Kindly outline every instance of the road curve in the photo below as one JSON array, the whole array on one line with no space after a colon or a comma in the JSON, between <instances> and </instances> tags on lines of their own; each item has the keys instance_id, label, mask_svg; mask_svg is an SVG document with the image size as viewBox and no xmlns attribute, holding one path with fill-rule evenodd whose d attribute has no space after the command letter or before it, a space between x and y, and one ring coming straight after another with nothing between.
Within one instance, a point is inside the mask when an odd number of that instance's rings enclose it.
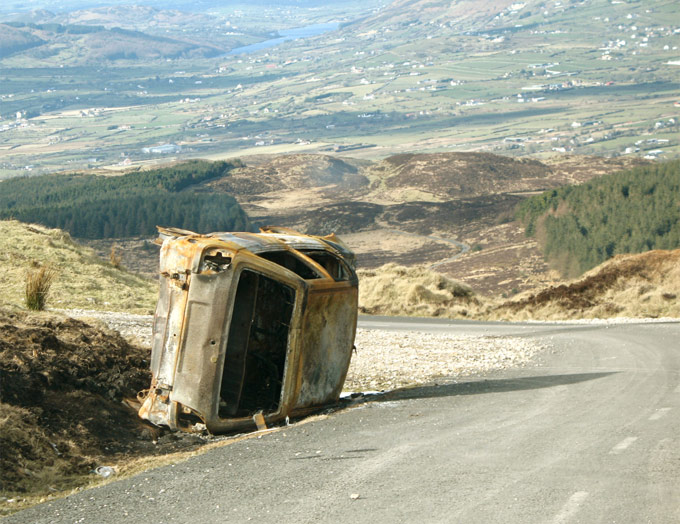
<instances>
[{"instance_id":1,"label":"road curve","mask_svg":"<svg viewBox=\"0 0 680 524\"><path fill-rule=\"evenodd\" d=\"M438 242L452 245L460 249L460 251L454 255L433 263L428 266L430 270L445 264L456 260L466 253L470 251L470 246L466 244L450 238L446 238L430 235L421 235L419 234L406 232L388 227L383 225L383 231L410 237Z\"/></svg>"},{"instance_id":2,"label":"road curve","mask_svg":"<svg viewBox=\"0 0 680 524\"><path fill-rule=\"evenodd\" d=\"M357 523L434 522L473 523L680 523L680 323L589 325L412 321L363 318L363 327L384 323L381 329L408 329L409 322L462 334L478 333L535 337L551 346L532 366L487 376L392 392L333 414L211 450L189 460L26 510L5 519L5 523L212 523L235 522Z\"/></svg>"}]
</instances>

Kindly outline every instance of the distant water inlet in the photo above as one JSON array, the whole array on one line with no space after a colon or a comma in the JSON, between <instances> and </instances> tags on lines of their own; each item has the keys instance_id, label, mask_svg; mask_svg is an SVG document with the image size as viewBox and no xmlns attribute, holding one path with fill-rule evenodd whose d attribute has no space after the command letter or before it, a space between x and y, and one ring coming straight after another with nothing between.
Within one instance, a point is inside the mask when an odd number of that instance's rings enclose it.
<instances>
[{"instance_id":1,"label":"distant water inlet","mask_svg":"<svg viewBox=\"0 0 680 524\"><path fill-rule=\"evenodd\" d=\"M228 54L233 55L252 53L264 49L276 46L288 41L316 36L328 32L335 30L339 27L340 22L330 22L326 23L316 24L302 27L279 31L278 37L253 44L232 49Z\"/></svg>"}]
</instances>

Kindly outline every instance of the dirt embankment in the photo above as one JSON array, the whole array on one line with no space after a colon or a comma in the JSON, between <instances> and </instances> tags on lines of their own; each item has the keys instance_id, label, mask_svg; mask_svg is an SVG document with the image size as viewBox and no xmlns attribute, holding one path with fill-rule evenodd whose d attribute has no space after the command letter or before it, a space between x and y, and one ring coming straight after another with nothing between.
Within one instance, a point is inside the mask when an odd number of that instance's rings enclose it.
<instances>
[{"instance_id":1,"label":"dirt embankment","mask_svg":"<svg viewBox=\"0 0 680 524\"><path fill-rule=\"evenodd\" d=\"M576 280L522 293L510 300L493 299L476 295L472 289L454 280L426 268L387 265L375 270L360 270L360 307L363 312L371 314L430 316L484 320L565 320L591 318L658 318L663 317L680 318L680 249L671 251L658 250L634 255L619 255L597 267Z\"/></svg>"},{"instance_id":2,"label":"dirt embankment","mask_svg":"<svg viewBox=\"0 0 680 524\"><path fill-rule=\"evenodd\" d=\"M514 319L556 318L563 319L625 317L680 317L680 249L670 251L656 250L634 255L618 255L590 271L575 281L546 288L537 292L531 292L503 304L498 308L508 317Z\"/></svg>"},{"instance_id":3,"label":"dirt embankment","mask_svg":"<svg viewBox=\"0 0 680 524\"><path fill-rule=\"evenodd\" d=\"M93 472L97 466L122 464L137 457L162 453L175 448L176 444L158 429L142 422L137 416L136 410L125 403L126 399L135 399L137 392L150 386L149 350L129 344L119 333L102 326L95 327L78 320L45 314L31 314L0 310L0 494L12 496L22 495L44 496L80 485L89 477L96 478ZM186 440L186 446L197 445Z\"/></svg>"}]
</instances>

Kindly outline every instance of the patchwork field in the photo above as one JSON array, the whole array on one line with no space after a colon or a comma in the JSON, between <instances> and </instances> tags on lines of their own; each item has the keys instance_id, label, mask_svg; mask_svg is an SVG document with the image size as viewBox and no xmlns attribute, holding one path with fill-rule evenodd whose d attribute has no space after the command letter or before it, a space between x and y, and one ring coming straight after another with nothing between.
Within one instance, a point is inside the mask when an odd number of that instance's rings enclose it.
<instances>
[{"instance_id":1,"label":"patchwork field","mask_svg":"<svg viewBox=\"0 0 680 524\"><path fill-rule=\"evenodd\" d=\"M666 159L678 156L680 66L678 62L678 12L671 0L637 3L585 0L578 3L496 3L470 17L456 10L456 4L428 8L426 17L413 16L414 23L402 23L417 3L378 8L377 3L349 4L323 12L303 9L297 14L264 13L259 27L251 9L237 20L226 11L187 20L185 25L172 25L173 16L157 13L165 25L141 27L124 16L118 17L125 30L143 30L154 43L161 26L174 39L200 41L199 22L205 28L203 37L227 50L237 44L227 37L213 38L221 24L244 24L242 40L262 38L262 23L281 30L280 26L342 20L337 30L244 54L187 57L172 52L141 60L133 54L93 61L85 55L43 52L44 45L0 56L4 76L0 88L0 178L82 168L116 172L122 166L140 166L182 158L224 158L262 153L321 152L375 160L403 152L486 151L537 157L569 153ZM85 20L83 15L72 19L59 17L42 22L66 24ZM147 151L162 144L173 146L165 150ZM92 20L101 20L102 13L93 13Z\"/></svg>"}]
</instances>

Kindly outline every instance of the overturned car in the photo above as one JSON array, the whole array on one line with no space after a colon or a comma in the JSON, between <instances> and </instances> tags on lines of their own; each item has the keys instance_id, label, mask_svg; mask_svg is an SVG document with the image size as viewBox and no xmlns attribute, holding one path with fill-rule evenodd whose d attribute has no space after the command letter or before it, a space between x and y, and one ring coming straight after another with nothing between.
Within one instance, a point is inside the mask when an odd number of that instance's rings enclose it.
<instances>
[{"instance_id":1,"label":"overturned car","mask_svg":"<svg viewBox=\"0 0 680 524\"><path fill-rule=\"evenodd\" d=\"M357 321L358 284L353 253L334 235L320 237L303 235L285 228L263 228L260 233L216 233L202 235L179 229L159 228L162 244L160 260L160 295L154 319L151 365L152 380L150 389L139 394L142 405L138 415L152 423L189 431L207 428L212 434L249 429L307 413L338 400L349 367Z\"/></svg>"}]
</instances>

